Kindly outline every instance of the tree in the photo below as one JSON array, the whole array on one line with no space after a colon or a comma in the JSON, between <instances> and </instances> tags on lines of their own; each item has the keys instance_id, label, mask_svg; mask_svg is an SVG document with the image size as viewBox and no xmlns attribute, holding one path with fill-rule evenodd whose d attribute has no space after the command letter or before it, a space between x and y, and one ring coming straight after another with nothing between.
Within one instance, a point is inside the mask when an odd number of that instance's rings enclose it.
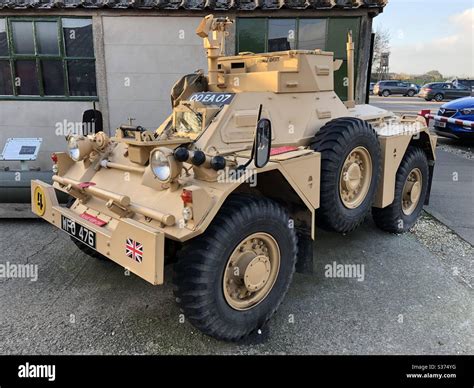
<instances>
[{"instance_id":1,"label":"tree","mask_svg":"<svg viewBox=\"0 0 474 388\"><path fill-rule=\"evenodd\" d=\"M432 82L443 81L443 76L440 72L436 70L432 70L423 75L423 78L427 80L429 81L427 82Z\"/></svg>"},{"instance_id":2,"label":"tree","mask_svg":"<svg viewBox=\"0 0 474 388\"><path fill-rule=\"evenodd\" d=\"M383 67L381 62L382 54L386 53L390 54L391 49L390 46L391 36L389 30L379 26L375 32L374 46L373 63L373 68L377 76L377 80L380 80L384 73L388 73L388 70Z\"/></svg>"}]
</instances>

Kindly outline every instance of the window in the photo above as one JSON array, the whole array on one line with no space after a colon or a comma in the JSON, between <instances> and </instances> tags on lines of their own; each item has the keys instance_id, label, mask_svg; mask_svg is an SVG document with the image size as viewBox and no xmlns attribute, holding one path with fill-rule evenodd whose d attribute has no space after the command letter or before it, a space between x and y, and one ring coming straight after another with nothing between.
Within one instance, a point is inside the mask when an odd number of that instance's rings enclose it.
<instances>
[{"instance_id":1,"label":"window","mask_svg":"<svg viewBox=\"0 0 474 388\"><path fill-rule=\"evenodd\" d=\"M97 100L95 65L92 30L92 20L88 18L12 18L0 18L0 95L9 98L44 99L74 99Z\"/></svg>"},{"instance_id":2,"label":"window","mask_svg":"<svg viewBox=\"0 0 474 388\"><path fill-rule=\"evenodd\" d=\"M238 19L237 52L247 52L260 53L266 51L266 32L267 26L266 19L262 18L243 18Z\"/></svg>"},{"instance_id":3,"label":"window","mask_svg":"<svg viewBox=\"0 0 474 388\"><path fill-rule=\"evenodd\" d=\"M358 59L358 43L360 28L360 17L347 17L343 18L286 18L282 19L276 18L237 18L237 52L250 52L259 53L294 49L309 50L320 49L334 52L335 59L343 59L342 67L334 73L335 91L343 101L347 99L347 58L346 45L348 32L352 30L355 47L355 63ZM357 80L357 67L355 76Z\"/></svg>"},{"instance_id":4,"label":"window","mask_svg":"<svg viewBox=\"0 0 474 388\"><path fill-rule=\"evenodd\" d=\"M324 19L299 19L298 40L298 49L307 50L321 49L324 50L326 45L326 39L327 21Z\"/></svg>"},{"instance_id":5,"label":"window","mask_svg":"<svg viewBox=\"0 0 474 388\"><path fill-rule=\"evenodd\" d=\"M268 24L268 51L272 52L279 51L284 51L294 49L296 48L296 19L269 19Z\"/></svg>"},{"instance_id":6,"label":"window","mask_svg":"<svg viewBox=\"0 0 474 388\"><path fill-rule=\"evenodd\" d=\"M310 50L319 49L325 49L327 36L327 19L291 19L287 18L283 19L277 18L239 18L237 26L237 52L252 52L256 53L282 51L294 49Z\"/></svg>"}]
</instances>

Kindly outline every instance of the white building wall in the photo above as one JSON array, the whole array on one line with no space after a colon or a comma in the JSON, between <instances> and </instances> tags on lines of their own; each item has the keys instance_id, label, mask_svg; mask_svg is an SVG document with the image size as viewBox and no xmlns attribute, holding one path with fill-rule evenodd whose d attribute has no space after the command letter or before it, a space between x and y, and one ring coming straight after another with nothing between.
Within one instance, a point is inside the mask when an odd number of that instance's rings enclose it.
<instances>
[{"instance_id":1,"label":"white building wall","mask_svg":"<svg viewBox=\"0 0 474 388\"><path fill-rule=\"evenodd\" d=\"M198 69L207 69L207 63L201 39L196 36L195 30L201 19L200 17L185 17L103 16L103 25L105 60L110 127L112 131L122 124L128 123L128 118L135 118L134 124L150 129L155 129L171 113L170 90L173 84L182 76Z\"/></svg>"},{"instance_id":2,"label":"white building wall","mask_svg":"<svg viewBox=\"0 0 474 388\"><path fill-rule=\"evenodd\" d=\"M57 151L66 151L66 145L65 137L56 135L56 129L58 123L63 126L64 120L72 124L76 123L80 124L82 120L82 115L83 111L92 108L92 102L48 101L24 101L17 100L13 101L0 101L0 153L2 152L7 138L16 137L39 137L44 139L36 162L29 162L30 167L39 167L43 170L51 170L52 163L50 157L51 153ZM6 162L0 161L0 169L7 166L11 169L19 169L19 162Z\"/></svg>"}]
</instances>

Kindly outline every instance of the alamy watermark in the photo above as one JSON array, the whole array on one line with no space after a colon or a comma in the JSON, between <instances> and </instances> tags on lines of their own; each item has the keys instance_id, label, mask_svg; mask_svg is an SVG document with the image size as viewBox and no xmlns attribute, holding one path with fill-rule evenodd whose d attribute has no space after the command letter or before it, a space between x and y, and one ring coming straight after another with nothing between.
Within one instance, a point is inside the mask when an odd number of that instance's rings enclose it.
<instances>
[{"instance_id":1,"label":"alamy watermark","mask_svg":"<svg viewBox=\"0 0 474 388\"><path fill-rule=\"evenodd\" d=\"M91 135L96 133L95 122L76 122L65 120L55 123L55 132L56 136L65 136L80 135L84 136Z\"/></svg>"},{"instance_id":2,"label":"alamy watermark","mask_svg":"<svg viewBox=\"0 0 474 388\"><path fill-rule=\"evenodd\" d=\"M20 278L30 279L30 281L34 282L38 280L38 265L34 264L19 264L7 262L0 264L0 278L7 278L11 279Z\"/></svg>"},{"instance_id":3,"label":"alamy watermark","mask_svg":"<svg viewBox=\"0 0 474 388\"><path fill-rule=\"evenodd\" d=\"M243 183L248 182L250 187L257 187L257 174L254 170L250 169L236 169L232 170L227 167L226 168L217 172L217 181L220 183Z\"/></svg>"},{"instance_id":4,"label":"alamy watermark","mask_svg":"<svg viewBox=\"0 0 474 388\"><path fill-rule=\"evenodd\" d=\"M364 281L365 277L365 268L364 264L339 264L335 261L325 265L324 270L325 268L325 278L354 278L358 281Z\"/></svg>"}]
</instances>

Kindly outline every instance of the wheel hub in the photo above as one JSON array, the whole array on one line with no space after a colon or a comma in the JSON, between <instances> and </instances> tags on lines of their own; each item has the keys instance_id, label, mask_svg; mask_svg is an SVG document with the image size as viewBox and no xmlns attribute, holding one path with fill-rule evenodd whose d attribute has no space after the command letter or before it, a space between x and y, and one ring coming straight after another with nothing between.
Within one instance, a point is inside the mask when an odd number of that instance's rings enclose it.
<instances>
[{"instance_id":1,"label":"wheel hub","mask_svg":"<svg viewBox=\"0 0 474 388\"><path fill-rule=\"evenodd\" d=\"M369 190L372 177L372 163L370 154L366 148L362 147L355 147L348 155L342 167L340 178L340 183L339 187L340 191L340 196L344 206L350 209L353 209L359 206L364 200Z\"/></svg>"},{"instance_id":2,"label":"wheel hub","mask_svg":"<svg viewBox=\"0 0 474 388\"><path fill-rule=\"evenodd\" d=\"M278 245L271 235L264 233L255 233L245 239L235 248L228 261L227 265L223 278L223 286L224 296L228 304L233 308L237 310L246 310L261 302L266 297L273 287L279 271L280 261L280 253Z\"/></svg>"},{"instance_id":3,"label":"wheel hub","mask_svg":"<svg viewBox=\"0 0 474 388\"><path fill-rule=\"evenodd\" d=\"M405 215L411 215L418 205L421 197L422 187L422 177L421 172L417 167L409 173L402 192L402 210Z\"/></svg>"},{"instance_id":4,"label":"wheel hub","mask_svg":"<svg viewBox=\"0 0 474 388\"><path fill-rule=\"evenodd\" d=\"M347 169L347 179L344 180L344 185L347 190L356 191L360 184L362 176L361 168L360 168L359 164L354 162L355 163L350 164L348 168Z\"/></svg>"}]
</instances>

